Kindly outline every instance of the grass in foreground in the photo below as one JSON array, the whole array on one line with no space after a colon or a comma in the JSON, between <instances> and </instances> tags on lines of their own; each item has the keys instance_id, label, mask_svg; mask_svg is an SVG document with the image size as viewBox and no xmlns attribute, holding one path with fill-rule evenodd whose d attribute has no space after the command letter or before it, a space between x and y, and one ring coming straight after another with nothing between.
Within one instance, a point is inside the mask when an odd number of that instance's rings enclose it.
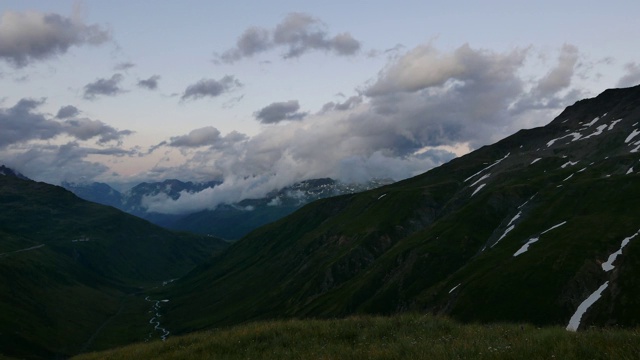
<instances>
[{"instance_id":1,"label":"grass in foreground","mask_svg":"<svg viewBox=\"0 0 640 360\"><path fill-rule=\"evenodd\" d=\"M355 317L339 320L292 320L251 323L223 329L170 338L165 342L157 342L133 345L109 351L81 355L73 359L283 359L521 359L634 359L640 354L640 330L594 329L577 333L568 332L560 327L544 328L540 329L527 325L500 324L484 325L461 325L449 319L427 315L410 314L393 317Z\"/></svg>"}]
</instances>

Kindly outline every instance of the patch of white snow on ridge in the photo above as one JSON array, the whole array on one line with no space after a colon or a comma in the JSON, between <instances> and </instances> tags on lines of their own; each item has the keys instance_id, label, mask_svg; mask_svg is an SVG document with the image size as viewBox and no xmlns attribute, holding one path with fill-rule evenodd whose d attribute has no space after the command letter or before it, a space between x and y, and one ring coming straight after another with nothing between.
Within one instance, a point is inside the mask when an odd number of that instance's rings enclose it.
<instances>
[{"instance_id":1,"label":"patch of white snow on ridge","mask_svg":"<svg viewBox=\"0 0 640 360\"><path fill-rule=\"evenodd\" d=\"M601 117L597 117L595 118L590 122L586 124L584 124L585 127L589 127L596 123L600 118Z\"/></svg>"},{"instance_id":2,"label":"patch of white snow on ridge","mask_svg":"<svg viewBox=\"0 0 640 360\"><path fill-rule=\"evenodd\" d=\"M566 178L562 181L566 181L570 179L574 174L569 175L567 178Z\"/></svg>"},{"instance_id":3,"label":"patch of white snow on ridge","mask_svg":"<svg viewBox=\"0 0 640 360\"><path fill-rule=\"evenodd\" d=\"M537 158L533 160L530 164L531 165L537 162L543 158Z\"/></svg>"},{"instance_id":4,"label":"patch of white snow on ridge","mask_svg":"<svg viewBox=\"0 0 640 360\"><path fill-rule=\"evenodd\" d=\"M570 320L568 326L567 324L566 330L571 331L577 331L580 325L582 317L587 310L600 298L603 291L608 287L609 281L607 281L602 285L593 293L585 300L579 305L576 311Z\"/></svg>"},{"instance_id":5,"label":"patch of white snow on ridge","mask_svg":"<svg viewBox=\"0 0 640 360\"><path fill-rule=\"evenodd\" d=\"M542 235L561 226L567 223L567 221L564 221L560 223L556 225L555 225L548 229L542 232L541 235Z\"/></svg>"},{"instance_id":6,"label":"patch of white snow on ridge","mask_svg":"<svg viewBox=\"0 0 640 360\"><path fill-rule=\"evenodd\" d=\"M607 129L609 131L613 129L615 125L621 121L622 121L622 119L619 119L615 120L611 123Z\"/></svg>"},{"instance_id":7,"label":"patch of white snow on ridge","mask_svg":"<svg viewBox=\"0 0 640 360\"><path fill-rule=\"evenodd\" d=\"M549 147L553 145L556 141L563 139L570 136L573 136L573 140L571 141L575 141L581 138L582 136L580 133L574 132L562 137L550 140L547 144L547 147Z\"/></svg>"},{"instance_id":8,"label":"patch of white snow on ridge","mask_svg":"<svg viewBox=\"0 0 640 360\"><path fill-rule=\"evenodd\" d=\"M576 165L579 161L571 162L573 161L568 161L568 162L562 165L561 168L566 168L568 166L572 166Z\"/></svg>"},{"instance_id":9,"label":"patch of white snow on ridge","mask_svg":"<svg viewBox=\"0 0 640 360\"><path fill-rule=\"evenodd\" d=\"M588 168L586 167L585 167L580 170L576 172L579 173L580 173L586 170Z\"/></svg>"},{"instance_id":10,"label":"patch of white snow on ridge","mask_svg":"<svg viewBox=\"0 0 640 360\"><path fill-rule=\"evenodd\" d=\"M487 174L483 176L472 184L471 183L470 187L474 187L476 185L480 182L490 177L491 173Z\"/></svg>"},{"instance_id":11,"label":"patch of white snow on ridge","mask_svg":"<svg viewBox=\"0 0 640 360\"><path fill-rule=\"evenodd\" d=\"M564 221L564 222L557 224L546 230L539 234L541 235L537 237L532 238L517 251L513 254L513 257L519 256L521 254L527 252L530 245L536 242L540 239L540 236L565 224L568 221Z\"/></svg>"},{"instance_id":12,"label":"patch of white snow on ridge","mask_svg":"<svg viewBox=\"0 0 640 360\"><path fill-rule=\"evenodd\" d=\"M624 142L627 143L629 143L633 138L639 134L640 134L640 130L634 129L628 136L625 140Z\"/></svg>"},{"instance_id":13,"label":"patch of white snow on ridge","mask_svg":"<svg viewBox=\"0 0 640 360\"><path fill-rule=\"evenodd\" d=\"M509 153L502 158L496 161L492 164L483 169L472 175L463 181L465 182L469 181L469 180L483 172L498 164L505 159L511 154Z\"/></svg>"},{"instance_id":14,"label":"patch of white snow on ridge","mask_svg":"<svg viewBox=\"0 0 640 360\"><path fill-rule=\"evenodd\" d=\"M462 284L460 282L459 284L450 289L449 294L451 293Z\"/></svg>"},{"instance_id":15,"label":"patch of white snow on ridge","mask_svg":"<svg viewBox=\"0 0 640 360\"><path fill-rule=\"evenodd\" d=\"M621 247L617 251L611 254L606 262L602 264L602 269L606 272L611 271L615 267L612 263L616 260L617 256L621 255L624 247L627 246L631 239L632 239L640 234L640 229L639 231L632 235L622 240Z\"/></svg>"},{"instance_id":16,"label":"patch of white snow on ridge","mask_svg":"<svg viewBox=\"0 0 640 360\"><path fill-rule=\"evenodd\" d=\"M627 175L633 173L634 171L633 167L632 167L630 168L629 168L625 175Z\"/></svg>"},{"instance_id":17,"label":"patch of white snow on ridge","mask_svg":"<svg viewBox=\"0 0 640 360\"><path fill-rule=\"evenodd\" d=\"M629 152L634 153L635 153L639 151L640 149L640 141L637 142L632 145L637 145L637 147L633 149Z\"/></svg>"},{"instance_id":18,"label":"patch of white snow on ridge","mask_svg":"<svg viewBox=\"0 0 640 360\"><path fill-rule=\"evenodd\" d=\"M472 196L473 196L485 186L486 186L486 183L479 185L471 195Z\"/></svg>"},{"instance_id":19,"label":"patch of white snow on ridge","mask_svg":"<svg viewBox=\"0 0 640 360\"><path fill-rule=\"evenodd\" d=\"M513 257L519 256L521 254L527 251L530 245L538 241L539 239L539 237L536 237L532 238L517 251L513 254Z\"/></svg>"},{"instance_id":20,"label":"patch of white snow on ridge","mask_svg":"<svg viewBox=\"0 0 640 360\"><path fill-rule=\"evenodd\" d=\"M384 194L383 194L380 196L379 196L377 200L379 200L383 198L383 197L387 195L386 193Z\"/></svg>"},{"instance_id":21,"label":"patch of white snow on ridge","mask_svg":"<svg viewBox=\"0 0 640 360\"><path fill-rule=\"evenodd\" d=\"M597 130L593 133L587 136L582 138L581 140L584 140L593 137L597 136L603 133L604 129L607 128L607 125L605 124L597 127Z\"/></svg>"}]
</instances>

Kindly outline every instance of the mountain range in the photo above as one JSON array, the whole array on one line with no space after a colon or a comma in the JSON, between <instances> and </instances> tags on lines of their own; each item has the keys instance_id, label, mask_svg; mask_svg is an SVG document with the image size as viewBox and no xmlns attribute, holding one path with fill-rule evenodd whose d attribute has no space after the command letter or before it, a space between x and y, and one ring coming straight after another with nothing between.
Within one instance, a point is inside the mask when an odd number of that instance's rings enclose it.
<instances>
[{"instance_id":1,"label":"mountain range","mask_svg":"<svg viewBox=\"0 0 640 360\"><path fill-rule=\"evenodd\" d=\"M161 182L143 183L137 185L122 194L105 183L79 183L63 182L62 186L85 200L115 207L130 214L140 217L165 228L208 235L230 240L238 239L255 229L292 213L304 205L318 199L363 191L391 183L391 180L374 180L360 184L347 184L328 178L301 181L268 193L264 197L247 199L231 204L221 204L212 208L183 214L168 214L149 210L144 201L146 198L162 195L174 200L178 200L183 193L193 194L220 185L221 181L195 182L185 182L175 179L169 179Z\"/></svg>"},{"instance_id":2,"label":"mountain range","mask_svg":"<svg viewBox=\"0 0 640 360\"><path fill-rule=\"evenodd\" d=\"M172 300L164 312L167 325L179 333L261 319L289 317L341 317L353 314L392 314L405 311L434 312L465 321L491 322L500 321L566 326L571 330L592 326L634 326L640 322L640 228L640 87L608 90L597 97L577 102L544 127L521 131L498 142L451 161L420 176L369 191L316 201L283 219L251 233L205 264L201 265L161 294Z\"/></svg>"},{"instance_id":3,"label":"mountain range","mask_svg":"<svg viewBox=\"0 0 640 360\"><path fill-rule=\"evenodd\" d=\"M634 327L640 323L640 221L640 85L632 88L607 90L595 98L582 100L566 109L546 126L520 131L492 145L485 146L416 177L361 192L317 199L280 219L260 227L230 244L212 237L171 232L113 208L83 201L63 188L9 176L0 176L0 352L12 356L38 358L59 356L260 320L299 318L338 318L361 314L391 315L406 312L442 314L463 322L485 323L496 322L530 323L536 326L559 325L573 332L593 326ZM257 207L266 198L241 204Z\"/></svg>"}]
</instances>

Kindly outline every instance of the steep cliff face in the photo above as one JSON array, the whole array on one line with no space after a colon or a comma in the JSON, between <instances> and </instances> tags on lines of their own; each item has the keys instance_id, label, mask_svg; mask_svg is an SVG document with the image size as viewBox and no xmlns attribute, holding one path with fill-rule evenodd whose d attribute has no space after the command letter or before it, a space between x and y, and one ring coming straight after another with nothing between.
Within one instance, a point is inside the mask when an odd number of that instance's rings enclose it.
<instances>
[{"instance_id":1,"label":"steep cliff face","mask_svg":"<svg viewBox=\"0 0 640 360\"><path fill-rule=\"evenodd\" d=\"M640 321L640 288L636 275L640 260L640 176L640 87L608 90L596 98L579 101L544 127L521 131L490 146L486 146L417 177L366 192L317 201L286 218L251 233L208 264L195 270L173 287L167 318L173 329L183 331L262 318L294 316L342 316L355 313L392 313L409 309L445 313L467 321L527 321L535 324L566 324L579 316L578 326L611 324L630 325ZM583 314L578 313L595 299Z\"/></svg>"}]
</instances>

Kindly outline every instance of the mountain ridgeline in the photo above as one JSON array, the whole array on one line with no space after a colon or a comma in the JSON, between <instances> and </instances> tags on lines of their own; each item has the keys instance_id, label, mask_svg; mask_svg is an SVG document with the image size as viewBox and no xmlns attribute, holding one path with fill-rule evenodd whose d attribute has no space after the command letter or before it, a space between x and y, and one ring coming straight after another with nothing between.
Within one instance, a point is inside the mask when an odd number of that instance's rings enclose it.
<instances>
[{"instance_id":1,"label":"mountain ridgeline","mask_svg":"<svg viewBox=\"0 0 640 360\"><path fill-rule=\"evenodd\" d=\"M319 200L283 219L256 230L161 293L172 301L164 308L166 325L179 333L261 319L296 317L339 317L362 313L383 314L412 311L446 314L462 321L496 322L501 321L564 326L571 330L592 326L634 326L640 322L640 200L640 87L608 90L597 97L576 102L546 126L517 132L493 145L486 146L413 178L362 193Z\"/></svg>"},{"instance_id":2,"label":"mountain ridgeline","mask_svg":"<svg viewBox=\"0 0 640 360\"><path fill-rule=\"evenodd\" d=\"M363 184L347 184L327 178L302 181L278 190L274 190L259 198L245 199L232 204L221 204L212 208L183 214L169 214L150 210L145 203L146 198L161 195L176 201L185 193L193 194L220 185L220 181L196 182L185 182L175 179L169 179L161 182L143 183L137 185L122 194L105 183L77 183L63 182L62 186L86 200L114 207L169 229L210 235L229 240L238 239L255 229L292 213L304 205L318 199L363 191L390 183L390 180L373 180Z\"/></svg>"}]
</instances>

